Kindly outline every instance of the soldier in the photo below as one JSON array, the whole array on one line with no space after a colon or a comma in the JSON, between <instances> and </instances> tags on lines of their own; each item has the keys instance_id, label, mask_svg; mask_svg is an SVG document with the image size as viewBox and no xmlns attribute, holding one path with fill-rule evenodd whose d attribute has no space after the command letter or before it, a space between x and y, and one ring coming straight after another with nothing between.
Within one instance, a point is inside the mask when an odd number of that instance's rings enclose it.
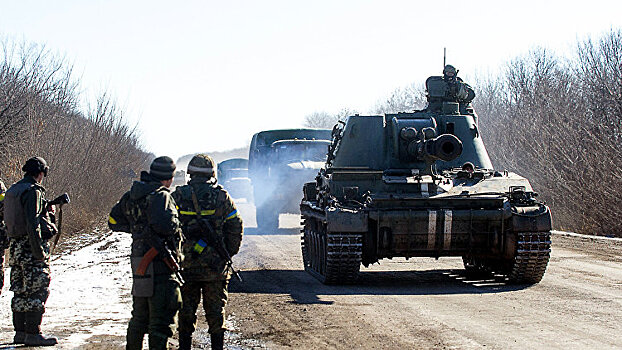
<instances>
[{"instance_id":1,"label":"soldier","mask_svg":"<svg viewBox=\"0 0 622 350\"><path fill-rule=\"evenodd\" d=\"M448 100L456 100L461 103L470 103L474 99L475 95L474 90L459 77L457 76L458 72L454 66L450 65L445 65L443 72L443 79L447 84L448 88L447 95Z\"/></svg>"},{"instance_id":2,"label":"soldier","mask_svg":"<svg viewBox=\"0 0 622 350\"><path fill-rule=\"evenodd\" d=\"M4 259L5 251L8 247L8 239L4 222L4 203L5 193L7 189L1 178L0 179L0 295L4 285Z\"/></svg>"},{"instance_id":3,"label":"soldier","mask_svg":"<svg viewBox=\"0 0 622 350\"><path fill-rule=\"evenodd\" d=\"M133 309L127 332L127 349L141 349L145 333L149 333L149 349L168 349L168 340L173 334L178 312L181 307L180 280L175 274L176 262L182 259L180 243L182 239L177 209L169 191L176 166L170 157L158 157L152 162L149 172L141 171L140 181L135 181L130 189L111 210L108 227L116 231L132 233L131 262L133 277L132 293L133 297Z\"/></svg>"},{"instance_id":4,"label":"soldier","mask_svg":"<svg viewBox=\"0 0 622 350\"><path fill-rule=\"evenodd\" d=\"M46 224L47 211L44 196L45 190L41 185L42 179L47 175L49 168L45 160L40 157L34 157L27 160L22 169L25 173L24 178L11 186L5 194L4 205L4 217L10 242L9 247L9 264L11 268L11 285L10 290L14 292L11 306L13 313L13 323L15 331L14 343L32 346L47 346L57 344L57 339L53 337L46 337L41 334L40 327L45 309L44 306L49 294L50 275L49 260L50 248L48 242L56 230L53 224Z\"/></svg>"},{"instance_id":5,"label":"soldier","mask_svg":"<svg viewBox=\"0 0 622 350\"><path fill-rule=\"evenodd\" d=\"M225 258L218 253L214 244L223 244L230 256L238 252L242 238L242 222L232 200L222 186L216 184L215 163L208 155L198 154L191 159L187 171L191 178L188 184L177 188L173 195L179 207L182 226L186 240L183 245L183 251L186 258L182 264L184 277L186 282L182 289L183 307L180 313L179 328L179 349L191 349L192 335L196 326L196 312L202 296L206 319L208 323L212 349L223 349L224 341L224 308L227 301L230 272ZM214 229L211 233L217 235L219 241L210 243L206 229ZM208 220L210 225L199 225L198 220Z\"/></svg>"}]
</instances>

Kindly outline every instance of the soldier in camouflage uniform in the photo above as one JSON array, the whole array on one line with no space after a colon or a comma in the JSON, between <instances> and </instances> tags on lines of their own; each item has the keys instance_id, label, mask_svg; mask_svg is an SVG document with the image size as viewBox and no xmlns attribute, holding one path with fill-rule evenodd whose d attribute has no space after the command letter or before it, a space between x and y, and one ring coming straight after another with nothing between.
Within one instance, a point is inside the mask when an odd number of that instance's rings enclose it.
<instances>
[{"instance_id":1,"label":"soldier in camouflage uniform","mask_svg":"<svg viewBox=\"0 0 622 350\"><path fill-rule=\"evenodd\" d=\"M469 103L474 99L475 95L474 90L459 77L457 76L458 70L454 66L450 65L446 65L443 70L443 79L447 84L448 88L447 92L447 96L448 100L452 101L456 101L462 103Z\"/></svg>"},{"instance_id":2,"label":"soldier in camouflage uniform","mask_svg":"<svg viewBox=\"0 0 622 350\"><path fill-rule=\"evenodd\" d=\"M145 333L149 333L149 349L168 349L168 337L173 335L178 312L181 307L180 281L162 258L160 251L151 262L144 260L153 246L151 240L155 239L164 244L178 262L182 259L180 243L182 239L177 209L169 191L176 166L170 157L158 157L152 162L149 172L141 172L140 181L135 181L130 189L111 210L108 226L113 230L131 233L133 238L130 258L132 267L133 277L132 293L133 297L133 309L127 332L127 349L141 349ZM146 269L144 273L140 272L141 261Z\"/></svg>"},{"instance_id":3,"label":"soldier in camouflage uniform","mask_svg":"<svg viewBox=\"0 0 622 350\"><path fill-rule=\"evenodd\" d=\"M0 177L0 295L4 285L4 259L5 251L8 247L8 239L4 222L4 203L5 193L7 189L4 183Z\"/></svg>"},{"instance_id":4,"label":"soldier in camouflage uniform","mask_svg":"<svg viewBox=\"0 0 622 350\"><path fill-rule=\"evenodd\" d=\"M4 217L10 242L9 247L9 264L11 268L11 285L10 290L14 292L12 301L13 321L15 332L14 343L25 344L29 346L52 345L57 344L57 339L52 337L46 337L41 334L40 327L45 308L44 306L49 294L50 275L49 260L50 249L48 241L55 232L55 228L44 227L42 219L48 215L46 203L44 197L45 190L41 185L42 178L47 175L49 169L45 160L39 157L34 157L27 160L22 169L25 173L24 178L11 186L5 194L4 203Z\"/></svg>"},{"instance_id":5,"label":"soldier in camouflage uniform","mask_svg":"<svg viewBox=\"0 0 622 350\"><path fill-rule=\"evenodd\" d=\"M208 155L198 154L190 161L187 171L191 178L187 185L178 187L172 194L179 208L180 218L186 240L183 245L183 251L186 258L182 264L184 278L186 282L182 289L183 307L180 312L179 329L179 338L180 350L191 349L192 335L196 326L196 312L202 296L205 313L209 328L212 349L222 349L224 341L224 310L228 295L227 291L230 273L225 261L208 242L197 220L208 219L217 235L221 236L228 253L232 256L238 252L242 238L242 222L233 202L226 191L216 183L214 162Z\"/></svg>"}]
</instances>

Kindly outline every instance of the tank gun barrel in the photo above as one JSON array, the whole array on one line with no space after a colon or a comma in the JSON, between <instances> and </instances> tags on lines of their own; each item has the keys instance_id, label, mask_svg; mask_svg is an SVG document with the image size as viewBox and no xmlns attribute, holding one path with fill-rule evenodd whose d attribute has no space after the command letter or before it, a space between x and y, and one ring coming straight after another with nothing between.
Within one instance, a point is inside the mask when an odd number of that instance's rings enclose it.
<instances>
[{"instance_id":1,"label":"tank gun barrel","mask_svg":"<svg viewBox=\"0 0 622 350\"><path fill-rule=\"evenodd\" d=\"M422 154L423 158L438 159L444 161L450 161L455 159L461 155L463 147L462 142L455 135L449 134L444 134L432 139L424 141L424 146L422 150Z\"/></svg>"},{"instance_id":2,"label":"tank gun barrel","mask_svg":"<svg viewBox=\"0 0 622 350\"><path fill-rule=\"evenodd\" d=\"M432 162L437 160L448 161L454 160L462 154L463 146L461 141L455 135L449 134L443 134L436 137L423 139L419 139L411 141L408 146L408 156L428 162Z\"/></svg>"}]
</instances>

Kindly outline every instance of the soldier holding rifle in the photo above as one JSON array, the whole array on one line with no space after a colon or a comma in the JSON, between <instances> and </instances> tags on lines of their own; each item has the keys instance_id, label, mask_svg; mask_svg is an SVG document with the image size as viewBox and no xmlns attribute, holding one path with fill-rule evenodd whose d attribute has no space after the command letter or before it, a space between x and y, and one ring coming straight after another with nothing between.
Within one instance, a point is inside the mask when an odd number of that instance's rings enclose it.
<instances>
[{"instance_id":1,"label":"soldier holding rifle","mask_svg":"<svg viewBox=\"0 0 622 350\"><path fill-rule=\"evenodd\" d=\"M34 157L27 160L22 169L25 174L23 179L12 185L4 195L4 218L9 239L9 250L10 254L9 263L11 267L11 290L14 294L11 304L15 332L14 343L30 346L45 346L57 344L57 339L53 337L46 337L41 334L40 327L45 309L45 304L49 296L50 270L49 264L50 248L48 241L57 231L49 212L55 208L44 198L45 190L41 185L42 180L48 174L49 168L46 161L40 157Z\"/></svg>"},{"instance_id":2,"label":"soldier holding rifle","mask_svg":"<svg viewBox=\"0 0 622 350\"><path fill-rule=\"evenodd\" d=\"M168 349L168 338L172 336L181 302L180 286L183 282L180 275L178 262L182 260L180 243L182 239L179 220L175 202L171 196L169 188L172 183L175 167L173 160L168 157L158 157L152 162L149 172L142 171L140 181L134 182L131 188L112 209L109 218L109 227L116 231L128 232L132 234L131 262L133 277L132 293L133 297L133 309L127 332L127 349L141 349L145 333L149 333L149 349Z\"/></svg>"},{"instance_id":3,"label":"soldier holding rifle","mask_svg":"<svg viewBox=\"0 0 622 350\"><path fill-rule=\"evenodd\" d=\"M227 301L229 280L232 272L239 277L231 265L231 256L238 252L242 238L242 221L232 200L224 189L216 183L214 161L208 155L198 154L191 159L187 171L191 178L187 185L178 187L172 195L179 207L180 218L186 240L183 245L183 251L186 258L182 264L186 284L182 287L183 307L180 313L179 326L179 350L191 349L192 335L196 326L196 312L202 297L211 340L211 349L223 349L224 341L224 308Z\"/></svg>"}]
</instances>

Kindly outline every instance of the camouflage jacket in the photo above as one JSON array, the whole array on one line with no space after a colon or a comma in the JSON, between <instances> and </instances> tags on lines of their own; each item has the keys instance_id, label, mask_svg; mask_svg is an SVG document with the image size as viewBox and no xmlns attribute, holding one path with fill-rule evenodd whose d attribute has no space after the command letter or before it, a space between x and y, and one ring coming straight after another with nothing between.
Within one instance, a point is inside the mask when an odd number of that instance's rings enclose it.
<instances>
[{"instance_id":1,"label":"camouflage jacket","mask_svg":"<svg viewBox=\"0 0 622 350\"><path fill-rule=\"evenodd\" d=\"M5 185L0 178L0 251L4 250L4 249L8 248L8 239L6 229L4 222L4 203L5 193L7 189Z\"/></svg>"},{"instance_id":2,"label":"camouflage jacket","mask_svg":"<svg viewBox=\"0 0 622 350\"><path fill-rule=\"evenodd\" d=\"M40 216L47 214L44 195L46 190L31 176L25 176L24 178L11 186L5 193L4 200L3 216L7 229L7 234L11 237L18 237L27 236L29 240L32 255L37 259L41 260L49 258L48 254L49 248L47 240L42 237Z\"/></svg>"},{"instance_id":3,"label":"camouflage jacket","mask_svg":"<svg viewBox=\"0 0 622 350\"><path fill-rule=\"evenodd\" d=\"M198 228L197 222L198 218L192 196L194 190L199 206L199 215L210 222L216 234L223 238L225 247L231 256L235 255L239 250L241 244L243 232L242 221L232 200L224 188L212 182L208 177L195 177L186 185L177 187L173 195L178 206L184 234L186 238L182 247L186 259L182 265L185 279L195 281L211 281L228 279L230 275L226 265L226 261L219 255L214 247L204 243L208 240L202 238L207 234Z\"/></svg>"},{"instance_id":4,"label":"camouflage jacket","mask_svg":"<svg viewBox=\"0 0 622 350\"><path fill-rule=\"evenodd\" d=\"M148 240L151 234L164 241L179 262L183 259L180 246L182 238L176 206L169 189L161 185L160 181L152 178L148 173L143 171L141 175L141 181L135 181L129 191L125 193L112 209L107 223L112 230L131 233L133 239L131 253L131 257L142 257L151 247ZM173 273L160 259L156 258L153 263L154 275L173 275Z\"/></svg>"}]
</instances>

